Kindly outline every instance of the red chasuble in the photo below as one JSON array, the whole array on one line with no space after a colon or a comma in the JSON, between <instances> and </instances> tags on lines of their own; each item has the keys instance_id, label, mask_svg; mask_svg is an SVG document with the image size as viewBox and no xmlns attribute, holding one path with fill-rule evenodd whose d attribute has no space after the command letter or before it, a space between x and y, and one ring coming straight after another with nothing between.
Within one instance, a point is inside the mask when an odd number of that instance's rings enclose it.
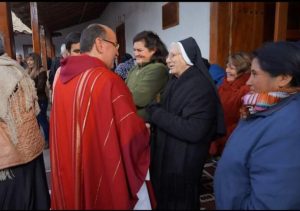
<instances>
[{"instance_id":1,"label":"red chasuble","mask_svg":"<svg viewBox=\"0 0 300 211\"><path fill-rule=\"evenodd\" d=\"M51 167L51 209L132 209L137 201L137 193L145 180L150 161L149 134L142 119L137 116L131 94L124 82L110 70L98 59L87 55L82 55L75 57L69 57L62 62L61 72L54 89L54 96L50 120L50 145Z\"/></svg>"}]
</instances>

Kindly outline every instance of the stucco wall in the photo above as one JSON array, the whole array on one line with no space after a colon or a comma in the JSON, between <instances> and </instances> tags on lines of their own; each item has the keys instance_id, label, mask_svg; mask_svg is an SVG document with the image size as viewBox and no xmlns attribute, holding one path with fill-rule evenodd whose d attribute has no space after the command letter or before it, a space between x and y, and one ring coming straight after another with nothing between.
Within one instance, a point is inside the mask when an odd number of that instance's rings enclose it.
<instances>
[{"instance_id":1,"label":"stucco wall","mask_svg":"<svg viewBox=\"0 0 300 211\"><path fill-rule=\"evenodd\" d=\"M167 2L113 2L108 5L102 16L97 19L77 25L61 30L62 36L53 38L53 42L56 47L56 53L59 54L61 44L64 42L64 38L70 31L81 31L90 24L96 22L108 25L115 30L116 27L124 21L125 25L126 51L132 54L133 51L132 46L132 39L137 33L143 30L151 30L157 33L168 47L171 42L180 40L191 36L195 38L202 52L203 57L208 58L209 53L210 17L210 2L179 2L179 25L163 30L162 27L162 6ZM28 43L28 40L22 40L25 38L19 37L16 39L16 52L22 52L22 41Z\"/></svg>"}]
</instances>

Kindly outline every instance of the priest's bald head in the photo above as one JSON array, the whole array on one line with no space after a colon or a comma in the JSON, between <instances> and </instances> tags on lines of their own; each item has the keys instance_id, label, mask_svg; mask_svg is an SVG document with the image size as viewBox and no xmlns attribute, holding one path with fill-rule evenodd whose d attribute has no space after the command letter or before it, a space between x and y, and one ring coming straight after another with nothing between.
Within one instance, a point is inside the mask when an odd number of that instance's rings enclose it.
<instances>
[{"instance_id":1,"label":"priest's bald head","mask_svg":"<svg viewBox=\"0 0 300 211\"><path fill-rule=\"evenodd\" d=\"M81 53L86 53L91 56L101 59L105 64L108 68L112 69L114 65L114 61L117 56L119 55L118 51L119 45L117 42L116 34L115 33L112 29L107 26L100 24L92 24L82 31L80 42L80 47Z\"/></svg>"}]
</instances>

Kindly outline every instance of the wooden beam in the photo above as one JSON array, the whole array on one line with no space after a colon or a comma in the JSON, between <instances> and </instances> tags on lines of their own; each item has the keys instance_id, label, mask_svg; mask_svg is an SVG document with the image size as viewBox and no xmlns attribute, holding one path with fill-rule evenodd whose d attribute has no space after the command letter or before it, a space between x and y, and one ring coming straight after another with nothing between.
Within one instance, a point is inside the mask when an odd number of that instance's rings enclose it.
<instances>
[{"instance_id":1,"label":"wooden beam","mask_svg":"<svg viewBox=\"0 0 300 211\"><path fill-rule=\"evenodd\" d=\"M51 40L52 40L50 36L52 36L48 33L46 33L46 42L47 56L49 56L51 58L54 56L52 50L52 46L51 48L52 44Z\"/></svg>"},{"instance_id":2,"label":"wooden beam","mask_svg":"<svg viewBox=\"0 0 300 211\"><path fill-rule=\"evenodd\" d=\"M14 39L13 28L12 19L11 14L10 3L6 2L0 2L0 32L3 34L4 40L5 51L8 55L9 56L14 59L16 58L15 51Z\"/></svg>"},{"instance_id":3,"label":"wooden beam","mask_svg":"<svg viewBox=\"0 0 300 211\"><path fill-rule=\"evenodd\" d=\"M30 2L31 21L32 34L33 52L40 54L41 53L40 40L39 26L38 15L37 2Z\"/></svg>"},{"instance_id":4,"label":"wooden beam","mask_svg":"<svg viewBox=\"0 0 300 211\"><path fill-rule=\"evenodd\" d=\"M287 31L287 27L288 9L288 2L276 2L275 19L274 39L274 41L286 40Z\"/></svg>"},{"instance_id":5,"label":"wooden beam","mask_svg":"<svg viewBox=\"0 0 300 211\"><path fill-rule=\"evenodd\" d=\"M56 55L55 45L51 42L51 48L52 54L53 56L51 57L53 57L57 56Z\"/></svg>"},{"instance_id":6,"label":"wooden beam","mask_svg":"<svg viewBox=\"0 0 300 211\"><path fill-rule=\"evenodd\" d=\"M46 44L47 56L51 58L54 56L52 50L52 46L51 48L52 44L52 38L51 33L47 27L46 25L45 27L45 34Z\"/></svg>"},{"instance_id":7,"label":"wooden beam","mask_svg":"<svg viewBox=\"0 0 300 211\"><path fill-rule=\"evenodd\" d=\"M40 28L40 33L41 49L41 56L43 67L47 70L48 70L47 67L47 50L46 45L45 30L43 25L41 25Z\"/></svg>"}]
</instances>

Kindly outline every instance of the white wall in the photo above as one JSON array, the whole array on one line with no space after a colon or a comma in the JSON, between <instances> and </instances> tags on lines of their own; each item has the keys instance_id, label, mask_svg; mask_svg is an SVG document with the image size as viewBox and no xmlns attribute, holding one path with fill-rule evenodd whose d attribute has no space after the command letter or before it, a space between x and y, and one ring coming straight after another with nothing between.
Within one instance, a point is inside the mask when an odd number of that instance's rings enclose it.
<instances>
[{"instance_id":1,"label":"white wall","mask_svg":"<svg viewBox=\"0 0 300 211\"><path fill-rule=\"evenodd\" d=\"M138 33L144 30L151 30L157 33L168 47L171 42L180 40L191 36L195 38L202 52L202 56L207 58L209 57L210 27L210 2L179 2L179 25L163 30L162 27L162 6L167 2L112 2L107 7L101 17L97 19L77 25L61 30L62 36L53 38L53 43L56 47L56 53L59 54L61 45L64 41L65 36L70 32L75 31L82 31L87 26L92 23L101 23L109 26L114 29L123 22L125 23L126 52L133 53L132 42L133 37Z\"/></svg>"},{"instance_id":2,"label":"white wall","mask_svg":"<svg viewBox=\"0 0 300 211\"><path fill-rule=\"evenodd\" d=\"M126 51L132 54L133 50L132 47L132 40L135 35L141 31L146 30L151 30L157 33L168 47L171 42L181 40L190 36L194 37L198 44L202 52L202 56L207 58L209 57L210 27L210 2L179 2L179 25L163 30L162 27L162 6L167 2L114 2L109 4L105 11L99 19L100 22L109 26L115 29L124 19L125 25L126 47Z\"/></svg>"},{"instance_id":3,"label":"white wall","mask_svg":"<svg viewBox=\"0 0 300 211\"><path fill-rule=\"evenodd\" d=\"M23 57L24 59L24 55L25 57L23 50L23 45L32 45L32 37L31 35L23 34L18 34L14 36L15 46L16 55L17 54L21 54Z\"/></svg>"},{"instance_id":4,"label":"white wall","mask_svg":"<svg viewBox=\"0 0 300 211\"><path fill-rule=\"evenodd\" d=\"M60 32L62 33L62 36L57 37L53 37L52 39L54 46L55 44L56 52L57 57L60 53L60 49L61 45L65 42L64 40L68 33L73 32L80 32L86 27L90 24L97 22L99 22L99 19L96 19L94 20L82 23L81 24L70 27L64 29L59 31Z\"/></svg>"}]
</instances>

